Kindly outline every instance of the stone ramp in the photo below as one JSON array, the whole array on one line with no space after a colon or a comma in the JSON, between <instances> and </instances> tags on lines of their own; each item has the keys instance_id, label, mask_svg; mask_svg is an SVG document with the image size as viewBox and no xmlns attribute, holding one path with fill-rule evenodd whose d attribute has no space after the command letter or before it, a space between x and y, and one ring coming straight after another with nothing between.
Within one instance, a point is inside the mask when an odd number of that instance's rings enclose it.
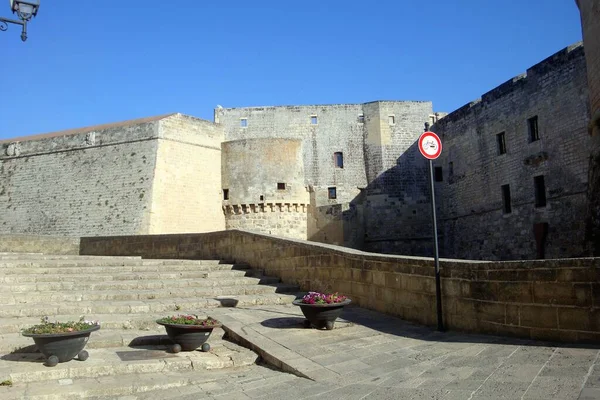
<instances>
[{"instance_id":1,"label":"stone ramp","mask_svg":"<svg viewBox=\"0 0 600 400\"><path fill-rule=\"evenodd\" d=\"M50 256L39 254L4 254L0 255L0 279L3 289L0 293L0 382L11 382L12 388L1 387L0 398L43 398L76 398L104 396L109 382L123 381L113 389L115 395L168 388L172 385L184 387L203 380L201 372L210 370L246 368L255 364L258 358L256 353L227 340L223 329L215 329L209 340L211 350L205 353L200 351L173 353L168 352L170 342L162 326L156 325L155 320L167 315L192 314L210 317L213 310L225 306L248 306L289 303L296 298L297 286L284 284L277 278L266 276L244 264L225 263L216 260L144 260L138 257ZM31 338L24 337L19 333L23 328L39 323L42 316L59 321L77 320L82 316L88 319L100 321L102 329L92 333L86 348L90 356L85 362L75 360L52 367L43 366L44 358L37 350ZM184 374L168 383L164 377ZM49 397L44 397L44 390L54 386Z\"/></svg>"}]
</instances>

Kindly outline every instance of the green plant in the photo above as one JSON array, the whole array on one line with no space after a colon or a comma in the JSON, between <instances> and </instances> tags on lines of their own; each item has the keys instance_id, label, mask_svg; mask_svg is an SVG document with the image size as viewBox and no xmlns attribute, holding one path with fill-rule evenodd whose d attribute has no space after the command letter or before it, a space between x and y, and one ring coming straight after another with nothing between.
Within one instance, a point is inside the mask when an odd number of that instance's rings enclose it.
<instances>
[{"instance_id":1,"label":"green plant","mask_svg":"<svg viewBox=\"0 0 600 400\"><path fill-rule=\"evenodd\" d=\"M213 318L209 317L204 319L194 315L177 315L175 316L170 316L157 320L157 322L166 324L187 325L193 325L204 326L208 327L220 325L219 321Z\"/></svg>"},{"instance_id":2,"label":"green plant","mask_svg":"<svg viewBox=\"0 0 600 400\"><path fill-rule=\"evenodd\" d=\"M12 381L10 380L5 380L1 382L0 381L0 386L7 386L9 387L13 385Z\"/></svg>"},{"instance_id":3,"label":"green plant","mask_svg":"<svg viewBox=\"0 0 600 400\"><path fill-rule=\"evenodd\" d=\"M22 333L31 334L47 334L66 333L86 330L99 325L99 321L88 321L82 316L79 321L57 322L50 322L48 316L41 317L41 324L35 325L31 327L24 329Z\"/></svg>"}]
</instances>

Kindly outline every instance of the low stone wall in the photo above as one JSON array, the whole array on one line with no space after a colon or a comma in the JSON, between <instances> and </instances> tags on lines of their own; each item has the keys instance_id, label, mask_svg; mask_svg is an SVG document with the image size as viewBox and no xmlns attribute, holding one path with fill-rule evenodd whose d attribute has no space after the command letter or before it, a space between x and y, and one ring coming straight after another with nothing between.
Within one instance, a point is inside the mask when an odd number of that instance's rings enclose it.
<instances>
[{"instance_id":1,"label":"low stone wall","mask_svg":"<svg viewBox=\"0 0 600 400\"><path fill-rule=\"evenodd\" d=\"M333 290L347 295L358 305L426 325L436 326L435 287L433 260L428 258L395 256L363 252L336 246L282 238L234 230L199 234L82 238L80 253L92 255L136 255L151 258L220 259L248 263L253 267L265 270L266 274L278 276L286 283L298 283L303 290ZM444 323L448 329L537 339L573 342L600 342L600 258L538 260L495 262L441 260Z\"/></svg>"},{"instance_id":2,"label":"low stone wall","mask_svg":"<svg viewBox=\"0 0 600 400\"><path fill-rule=\"evenodd\" d=\"M48 236L26 235L0 235L0 252L31 253L40 253L60 255L75 255L79 254L79 238L71 238Z\"/></svg>"}]
</instances>

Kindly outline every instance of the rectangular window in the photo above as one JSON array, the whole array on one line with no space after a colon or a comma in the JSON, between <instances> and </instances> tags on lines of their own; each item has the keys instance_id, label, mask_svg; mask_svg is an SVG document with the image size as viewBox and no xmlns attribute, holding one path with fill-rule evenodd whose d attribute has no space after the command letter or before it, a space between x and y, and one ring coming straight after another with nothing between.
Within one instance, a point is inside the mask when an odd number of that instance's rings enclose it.
<instances>
[{"instance_id":1,"label":"rectangular window","mask_svg":"<svg viewBox=\"0 0 600 400\"><path fill-rule=\"evenodd\" d=\"M391 115L388 117L389 125L395 125L395 117L394 115Z\"/></svg>"},{"instance_id":2,"label":"rectangular window","mask_svg":"<svg viewBox=\"0 0 600 400\"><path fill-rule=\"evenodd\" d=\"M229 200L229 189L223 189L223 200Z\"/></svg>"},{"instance_id":3,"label":"rectangular window","mask_svg":"<svg viewBox=\"0 0 600 400\"><path fill-rule=\"evenodd\" d=\"M511 199L510 188L508 184L506 185L502 185L501 188L502 192L503 210L503 214L507 214L512 212Z\"/></svg>"},{"instance_id":4,"label":"rectangular window","mask_svg":"<svg viewBox=\"0 0 600 400\"><path fill-rule=\"evenodd\" d=\"M358 123L363 124L365 120L364 115L359 115L358 118Z\"/></svg>"},{"instance_id":5,"label":"rectangular window","mask_svg":"<svg viewBox=\"0 0 600 400\"><path fill-rule=\"evenodd\" d=\"M242 118L241 120L240 118L240 127L245 128L248 126L248 122L246 118Z\"/></svg>"},{"instance_id":6,"label":"rectangular window","mask_svg":"<svg viewBox=\"0 0 600 400\"><path fill-rule=\"evenodd\" d=\"M546 192L544 176L542 175L534 177L535 195L535 207L546 207Z\"/></svg>"},{"instance_id":7,"label":"rectangular window","mask_svg":"<svg viewBox=\"0 0 600 400\"><path fill-rule=\"evenodd\" d=\"M277 189L280 190L285 190L286 188L286 184L284 183L279 182L278 184L277 182Z\"/></svg>"},{"instance_id":8,"label":"rectangular window","mask_svg":"<svg viewBox=\"0 0 600 400\"><path fill-rule=\"evenodd\" d=\"M337 198L337 194L336 187L329 187L328 190L328 198L331 199L335 199Z\"/></svg>"},{"instance_id":9,"label":"rectangular window","mask_svg":"<svg viewBox=\"0 0 600 400\"><path fill-rule=\"evenodd\" d=\"M443 180L443 171L441 166L438 166L434 168L434 180L437 182L442 182Z\"/></svg>"},{"instance_id":10,"label":"rectangular window","mask_svg":"<svg viewBox=\"0 0 600 400\"><path fill-rule=\"evenodd\" d=\"M539 135L538 124L538 118L539 117L535 116L533 117L528 119L528 125L530 143L536 141L540 139Z\"/></svg>"},{"instance_id":11,"label":"rectangular window","mask_svg":"<svg viewBox=\"0 0 600 400\"><path fill-rule=\"evenodd\" d=\"M335 167L338 168L343 168L343 153L341 152L336 152L334 153L334 157Z\"/></svg>"},{"instance_id":12,"label":"rectangular window","mask_svg":"<svg viewBox=\"0 0 600 400\"><path fill-rule=\"evenodd\" d=\"M313 116L309 117L311 118L311 123L312 125L316 125L318 124L318 120L317 116Z\"/></svg>"},{"instance_id":13,"label":"rectangular window","mask_svg":"<svg viewBox=\"0 0 600 400\"><path fill-rule=\"evenodd\" d=\"M498 154L501 155L506 153L506 149L505 132L502 132L496 135L497 141Z\"/></svg>"}]
</instances>

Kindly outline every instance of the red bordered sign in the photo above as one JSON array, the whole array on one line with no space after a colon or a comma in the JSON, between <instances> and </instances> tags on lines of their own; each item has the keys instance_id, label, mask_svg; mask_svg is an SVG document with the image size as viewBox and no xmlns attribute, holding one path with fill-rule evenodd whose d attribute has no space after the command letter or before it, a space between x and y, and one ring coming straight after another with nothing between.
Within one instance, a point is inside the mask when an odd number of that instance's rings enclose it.
<instances>
[{"instance_id":1,"label":"red bordered sign","mask_svg":"<svg viewBox=\"0 0 600 400\"><path fill-rule=\"evenodd\" d=\"M442 149L442 144L440 139L435 133L427 131L423 133L420 137L418 141L418 146L421 153L425 158L432 160L438 158L441 153Z\"/></svg>"}]
</instances>

